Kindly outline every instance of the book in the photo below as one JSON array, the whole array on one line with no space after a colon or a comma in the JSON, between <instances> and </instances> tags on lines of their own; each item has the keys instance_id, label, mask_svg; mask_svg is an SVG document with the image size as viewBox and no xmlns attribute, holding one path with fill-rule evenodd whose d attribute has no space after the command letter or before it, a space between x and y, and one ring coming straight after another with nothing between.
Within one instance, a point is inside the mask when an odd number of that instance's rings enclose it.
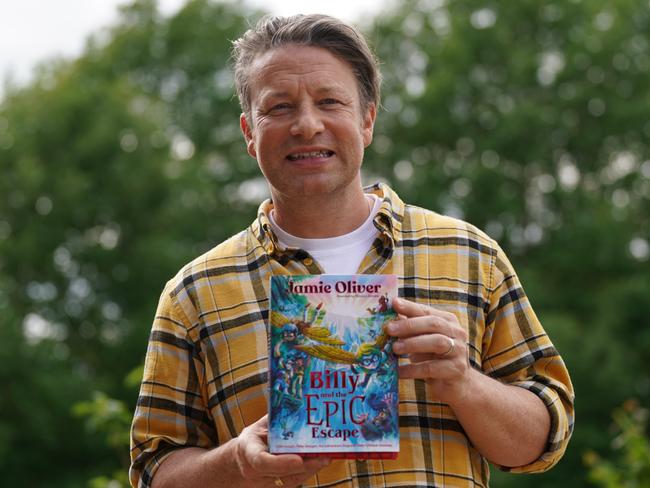
<instances>
[{"instance_id":1,"label":"book","mask_svg":"<svg viewBox=\"0 0 650 488\"><path fill-rule=\"evenodd\" d=\"M397 357L392 353L392 339L386 332L386 324L397 317L390 304L397 295L397 277L393 275L282 275L272 277L269 320L269 378L270 388L268 444L271 453L292 453L304 456L326 456L334 458L393 459L397 457L399 446Z\"/></svg>"}]
</instances>

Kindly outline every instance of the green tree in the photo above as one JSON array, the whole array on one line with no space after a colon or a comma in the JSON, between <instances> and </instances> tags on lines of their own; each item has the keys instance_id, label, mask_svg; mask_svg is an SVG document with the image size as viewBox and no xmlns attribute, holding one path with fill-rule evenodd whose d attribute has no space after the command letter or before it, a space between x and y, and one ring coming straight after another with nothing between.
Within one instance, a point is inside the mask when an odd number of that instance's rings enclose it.
<instances>
[{"instance_id":1,"label":"green tree","mask_svg":"<svg viewBox=\"0 0 650 488\"><path fill-rule=\"evenodd\" d=\"M516 2L415 0L402 2L367 24L367 31L377 48L385 76L384 107L365 165L367 174L387 176L406 200L469 220L499 240L512 259L536 311L569 366L577 396L576 431L564 460L553 470L537 477L495 474L495 486L586 486L587 480L579 461L586 448L607 452L607 440L602 431L613 409L631 395L650 405L650 329L644 326L650 313L650 267L648 242L650 234L650 59L647 48L650 37L650 12L641 0Z\"/></svg>"},{"instance_id":2,"label":"green tree","mask_svg":"<svg viewBox=\"0 0 650 488\"><path fill-rule=\"evenodd\" d=\"M133 411L137 390L122 379L142 361L159 291L181 265L251 222L266 189L255 163L244 151L228 62L230 45L259 14L238 4L193 0L169 19L159 15L153 0L138 0L124 8L116 25L91 39L79 59L44 63L28 86L8 87L0 106L0 375L0 483L10 486L84 486L91 478L98 487L124 468L125 412ZM608 424L611 411L632 395L650 405L650 329L644 326L650 313L650 78L650 12L643 0L511 2L456 0L405 0L363 25L378 52L385 77L384 107L364 163L364 181L389 180L407 201L469 220L499 240L512 258L538 314L568 363L577 393L577 429L564 461L551 472L536 477L495 474L495 486L587 486L588 479L580 457L588 448L612 457L602 426Z\"/></svg>"},{"instance_id":3,"label":"green tree","mask_svg":"<svg viewBox=\"0 0 650 488\"><path fill-rule=\"evenodd\" d=\"M238 5L191 1L172 18L162 18L153 1L143 0L123 8L118 24L89 40L79 59L44 63L28 87L7 87L0 109L0 354L3 360L0 402L0 483L9 486L83 486L88 479L111 472L124 464L124 450L118 452L97 425L87 430L88 423L102 418L102 406L126 405L125 411L133 412L138 389L123 384L123 377L143 360L150 325L162 285L187 261L234 233L254 217L257 203L265 194L254 162L243 150L238 127L239 108L233 96L228 65L230 41L245 29L247 18L258 15Z\"/></svg>"}]
</instances>

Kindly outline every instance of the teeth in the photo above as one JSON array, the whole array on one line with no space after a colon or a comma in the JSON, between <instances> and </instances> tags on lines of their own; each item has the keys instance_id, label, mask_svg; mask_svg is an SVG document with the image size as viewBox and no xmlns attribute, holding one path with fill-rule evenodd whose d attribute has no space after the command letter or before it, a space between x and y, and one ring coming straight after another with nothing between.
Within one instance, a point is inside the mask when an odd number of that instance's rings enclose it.
<instances>
[{"instance_id":1,"label":"teeth","mask_svg":"<svg viewBox=\"0 0 650 488\"><path fill-rule=\"evenodd\" d=\"M324 157L328 157L333 153L330 151L313 151L315 152L299 153L294 154L287 156L291 160L295 160L311 158Z\"/></svg>"}]
</instances>

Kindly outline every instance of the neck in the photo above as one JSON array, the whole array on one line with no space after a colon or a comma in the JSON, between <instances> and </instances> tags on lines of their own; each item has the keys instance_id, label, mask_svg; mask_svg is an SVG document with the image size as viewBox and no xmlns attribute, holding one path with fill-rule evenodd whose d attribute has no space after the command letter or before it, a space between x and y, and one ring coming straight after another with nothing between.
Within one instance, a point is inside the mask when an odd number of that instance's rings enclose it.
<instances>
[{"instance_id":1,"label":"neck","mask_svg":"<svg viewBox=\"0 0 650 488\"><path fill-rule=\"evenodd\" d=\"M307 198L303 198L298 202L293 197L290 201L283 199L283 195L277 195L272 192L275 213L274 218L278 225L288 233L300 238L325 238L341 236L350 232L361 226L368 216L372 208L368 198L364 194L360 186L349 191L347 195L319 195Z\"/></svg>"}]
</instances>

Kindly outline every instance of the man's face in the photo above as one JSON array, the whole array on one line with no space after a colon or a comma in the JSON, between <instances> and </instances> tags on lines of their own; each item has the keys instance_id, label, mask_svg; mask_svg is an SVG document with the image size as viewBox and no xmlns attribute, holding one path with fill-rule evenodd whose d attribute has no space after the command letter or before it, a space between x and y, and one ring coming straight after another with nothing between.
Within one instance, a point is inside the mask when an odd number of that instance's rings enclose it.
<instances>
[{"instance_id":1,"label":"man's face","mask_svg":"<svg viewBox=\"0 0 650 488\"><path fill-rule=\"evenodd\" d=\"M250 71L250 92L251 120L241 117L241 127L246 139L249 154L256 159L271 188L274 199L288 199L316 195L334 195L341 191L361 185L359 172L365 147L371 143L376 110L373 104L362 113L357 82L350 66L325 49L295 45L289 45L269 51L255 59Z\"/></svg>"}]
</instances>

